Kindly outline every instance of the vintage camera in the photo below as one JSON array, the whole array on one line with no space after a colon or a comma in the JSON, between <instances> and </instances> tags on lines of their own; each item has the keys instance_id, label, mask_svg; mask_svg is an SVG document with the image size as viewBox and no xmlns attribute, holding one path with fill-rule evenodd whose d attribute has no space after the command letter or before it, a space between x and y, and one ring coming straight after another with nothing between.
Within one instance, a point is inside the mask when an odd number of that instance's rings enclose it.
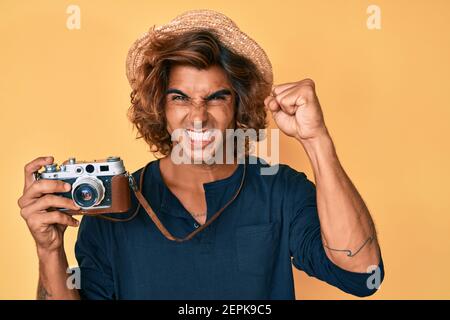
<instances>
[{"instance_id":1,"label":"vintage camera","mask_svg":"<svg viewBox=\"0 0 450 320\"><path fill-rule=\"evenodd\" d=\"M70 158L58 167L57 164L46 165L44 171L38 174L38 179L42 179L61 180L72 185L70 192L60 193L55 194L72 199L81 208L80 212L68 209L58 209L69 214L87 214L92 215L108 213L120 213L127 212L130 207L130 199L129 176L125 169L123 162L120 158L111 156L106 159L92 161L92 162L78 161L74 158Z\"/></svg>"}]
</instances>

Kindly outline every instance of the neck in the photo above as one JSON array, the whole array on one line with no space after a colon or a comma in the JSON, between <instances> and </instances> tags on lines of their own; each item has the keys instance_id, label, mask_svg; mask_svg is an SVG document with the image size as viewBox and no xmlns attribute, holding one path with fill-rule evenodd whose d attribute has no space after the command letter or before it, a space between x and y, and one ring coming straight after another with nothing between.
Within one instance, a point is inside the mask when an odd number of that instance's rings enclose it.
<instances>
[{"instance_id":1,"label":"neck","mask_svg":"<svg viewBox=\"0 0 450 320\"><path fill-rule=\"evenodd\" d=\"M197 190L203 190L203 184L226 178L232 175L236 169L238 165L236 161L231 164L174 164L168 155L160 160L160 165L161 173L166 183L175 184L182 187Z\"/></svg>"}]
</instances>

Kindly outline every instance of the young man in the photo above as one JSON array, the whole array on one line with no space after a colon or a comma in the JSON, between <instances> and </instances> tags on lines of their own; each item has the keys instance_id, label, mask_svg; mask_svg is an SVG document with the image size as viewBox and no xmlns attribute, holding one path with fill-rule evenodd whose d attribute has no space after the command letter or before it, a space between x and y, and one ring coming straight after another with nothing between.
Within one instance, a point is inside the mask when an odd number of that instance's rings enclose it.
<instances>
[{"instance_id":1,"label":"young man","mask_svg":"<svg viewBox=\"0 0 450 320\"><path fill-rule=\"evenodd\" d=\"M160 221L173 238L169 239L141 207L134 219L127 222L117 222L86 216L82 221L76 246L76 254L81 272L81 290L70 290L66 285L68 265L63 246L63 235L66 227L79 225L75 219L57 211L46 211L52 207L77 208L72 201L51 194L68 190L61 181L34 181L33 172L52 162L53 158L38 158L26 166L24 194L19 200L20 211L36 241L40 265L39 298L68 299L257 299L295 299L292 265L351 294L364 297L375 292L384 274L375 228L365 204L340 164L331 138L325 124L313 81L309 79L273 86L271 64L262 48L245 34L226 16L210 10L196 10L184 13L166 25L150 30L131 47L127 60L127 75L132 87L130 119L152 150L163 156L134 174L136 180L144 179L142 193ZM255 164L249 164L248 145L245 146L245 164L239 163L237 154L233 152L232 161L223 161L229 149L239 143L227 138L226 129L256 130L266 128L266 110L270 110L275 123L281 131L299 142L297 152L306 151L313 169L317 187L302 174L283 164L270 175L263 175L261 169L270 167L258 158ZM373 284L369 279L373 268L377 277ZM188 241L173 241L188 235L192 234ZM133 196L133 211L139 201Z\"/></svg>"}]
</instances>

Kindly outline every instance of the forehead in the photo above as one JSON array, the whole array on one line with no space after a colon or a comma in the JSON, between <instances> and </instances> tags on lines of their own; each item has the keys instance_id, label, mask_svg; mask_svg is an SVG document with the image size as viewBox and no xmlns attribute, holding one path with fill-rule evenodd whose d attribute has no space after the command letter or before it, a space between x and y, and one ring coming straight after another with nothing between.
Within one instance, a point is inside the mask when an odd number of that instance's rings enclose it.
<instances>
[{"instance_id":1,"label":"forehead","mask_svg":"<svg viewBox=\"0 0 450 320\"><path fill-rule=\"evenodd\" d=\"M209 91L221 88L230 88L230 84L224 70L220 67L215 65L205 69L197 69L196 67L184 65L176 65L171 68L169 78L169 87L180 89L184 91Z\"/></svg>"}]
</instances>

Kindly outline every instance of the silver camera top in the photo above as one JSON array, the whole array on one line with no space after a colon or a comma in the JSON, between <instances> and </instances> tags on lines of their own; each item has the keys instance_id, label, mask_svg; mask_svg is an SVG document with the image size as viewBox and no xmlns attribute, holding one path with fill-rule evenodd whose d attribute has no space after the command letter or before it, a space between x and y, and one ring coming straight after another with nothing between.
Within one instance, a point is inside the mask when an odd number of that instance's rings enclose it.
<instances>
[{"instance_id":1,"label":"silver camera top","mask_svg":"<svg viewBox=\"0 0 450 320\"><path fill-rule=\"evenodd\" d=\"M70 158L58 167L57 164L46 165L44 171L40 173L40 177L44 179L68 179L83 176L112 176L125 173L125 168L123 162L119 157L111 156L107 158L99 160L95 160L91 162L85 161L78 161L74 158Z\"/></svg>"}]
</instances>

